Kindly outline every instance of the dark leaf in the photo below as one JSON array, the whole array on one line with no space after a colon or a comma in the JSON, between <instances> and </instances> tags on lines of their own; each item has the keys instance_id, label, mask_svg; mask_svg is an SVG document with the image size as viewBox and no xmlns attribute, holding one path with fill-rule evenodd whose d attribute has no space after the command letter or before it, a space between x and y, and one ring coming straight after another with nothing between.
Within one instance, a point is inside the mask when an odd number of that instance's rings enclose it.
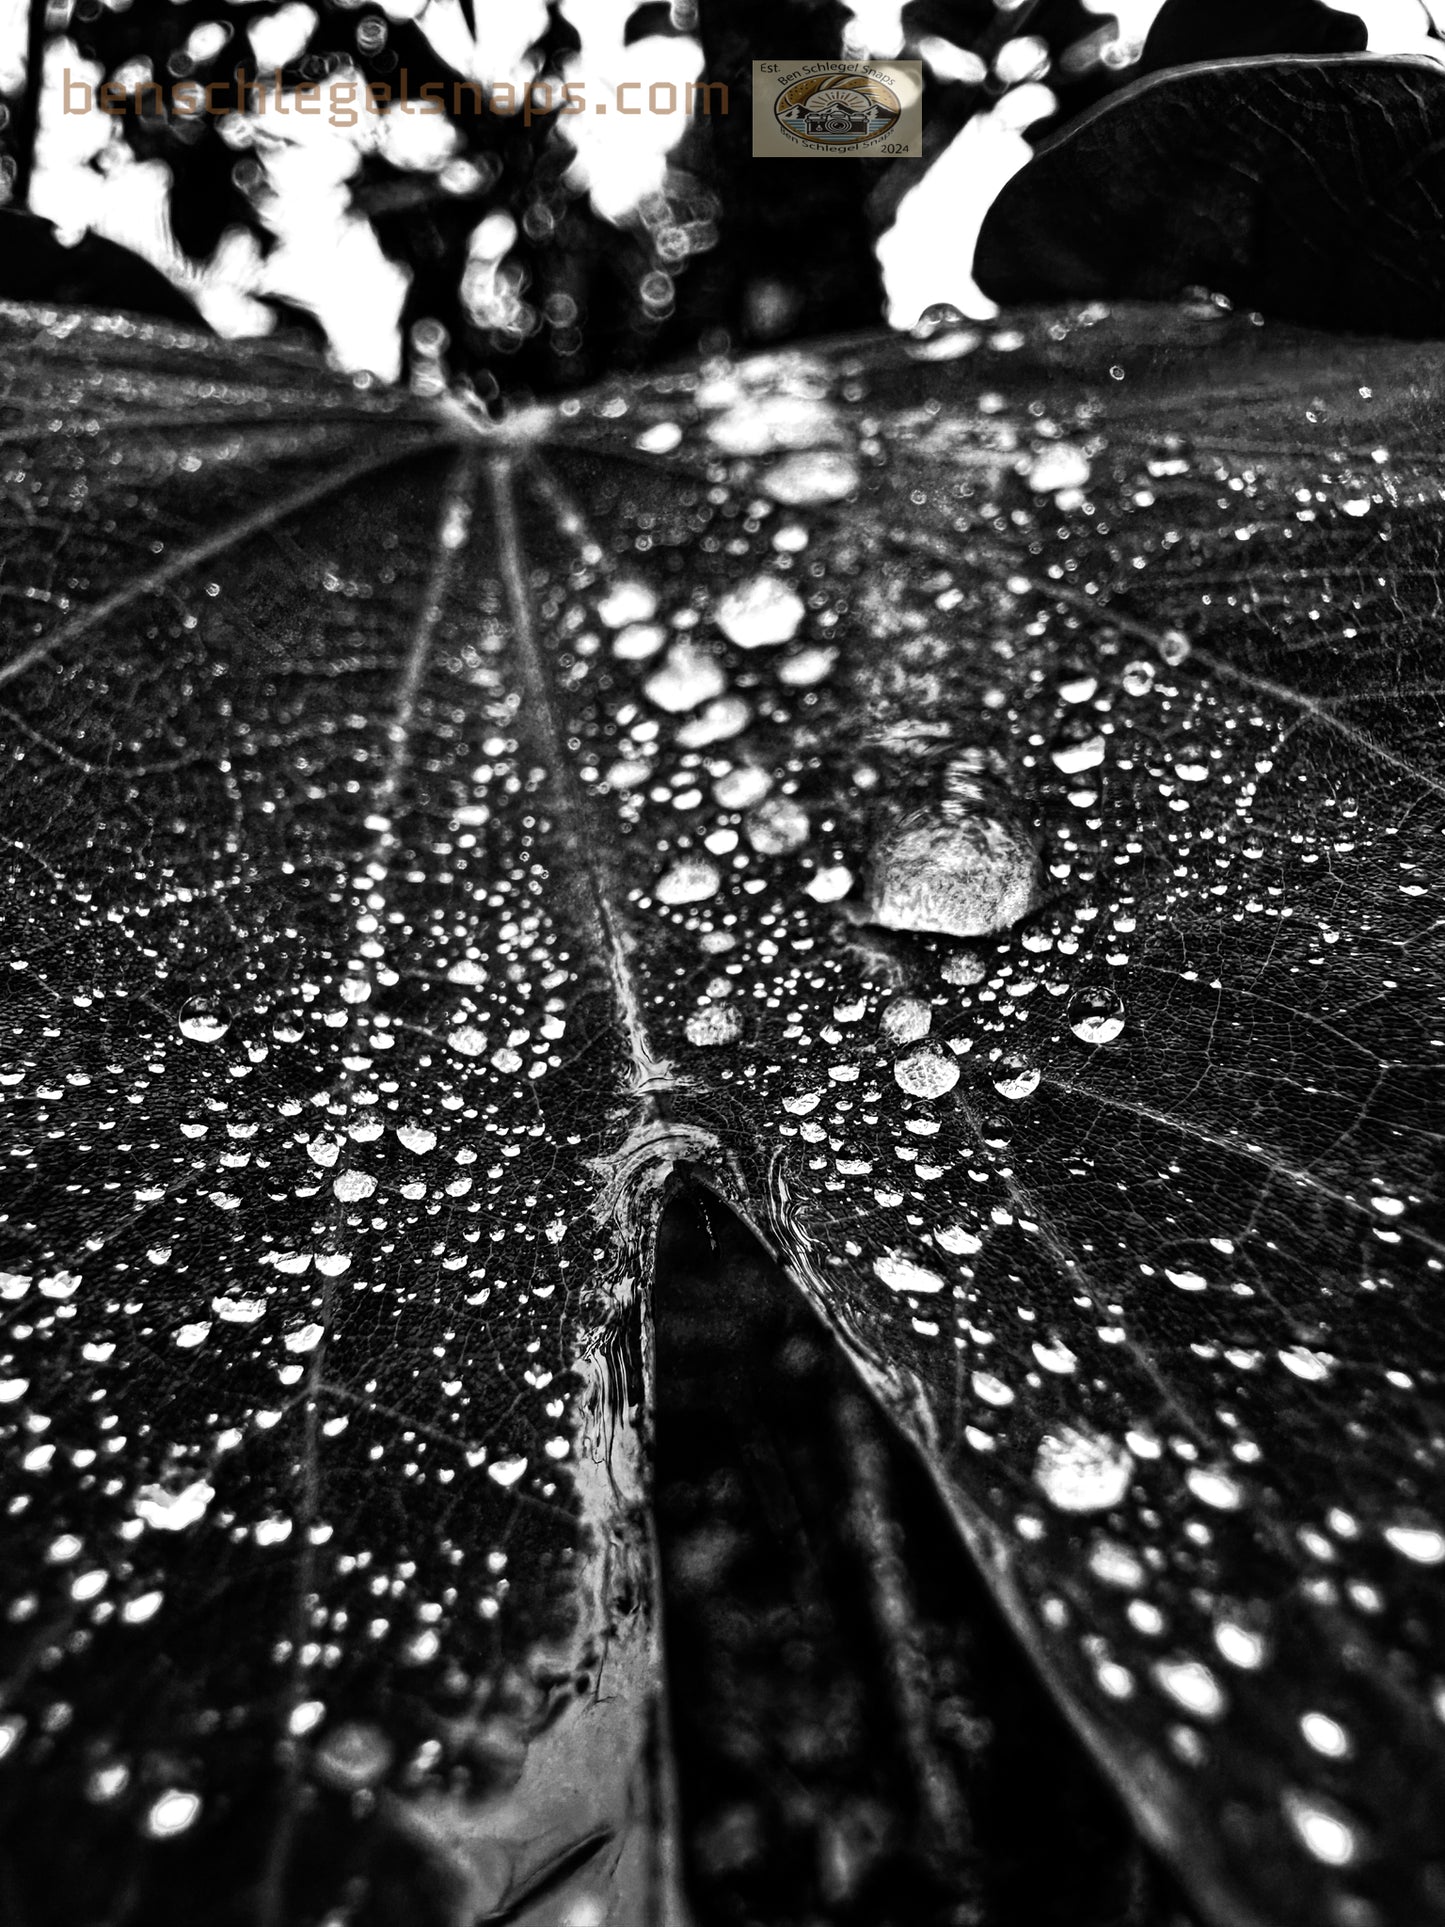
<instances>
[{"instance_id":1,"label":"dark leaf","mask_svg":"<svg viewBox=\"0 0 1445 1927\"><path fill-rule=\"evenodd\" d=\"M1445 70L1428 60L1343 57L1230 61L1159 73L1126 88L1048 142L996 198L982 227L974 268L981 285L1000 302L1096 296L1172 299L1199 286L1243 306L1313 326L1406 336L1445 335L1445 257L1438 212L1445 189Z\"/></svg>"},{"instance_id":2,"label":"dark leaf","mask_svg":"<svg viewBox=\"0 0 1445 1927\"><path fill-rule=\"evenodd\" d=\"M198 330L206 325L194 305L165 275L125 247L94 234L86 234L72 246L62 242L54 223L18 209L0 209L0 300L14 302L46 301L61 305L101 306L177 322Z\"/></svg>"},{"instance_id":3,"label":"dark leaf","mask_svg":"<svg viewBox=\"0 0 1445 1927\"><path fill-rule=\"evenodd\" d=\"M643 1306L660 1203L689 1170L760 1231L913 1440L1015 1630L1134 1814L1211 1919L1399 1927L1444 1918L1438 1168L1440 717L1436 648L1441 404L1433 350L1313 339L1207 315L1122 310L720 365L488 422L321 376L302 359L87 318L11 312L5 323L8 920L6 1269L12 1679L4 1827L17 1919L197 1919L479 1922L597 1899L619 1923L665 1917L672 1900L642 1456L651 1343Z\"/></svg>"},{"instance_id":4,"label":"dark leaf","mask_svg":"<svg viewBox=\"0 0 1445 1927\"><path fill-rule=\"evenodd\" d=\"M1315 55L1365 52L1368 37L1363 18L1326 0L1167 0L1150 26L1139 65L1140 73L1201 61L1269 55ZM1419 31L1424 32L1426 24L1422 7Z\"/></svg>"}]
</instances>

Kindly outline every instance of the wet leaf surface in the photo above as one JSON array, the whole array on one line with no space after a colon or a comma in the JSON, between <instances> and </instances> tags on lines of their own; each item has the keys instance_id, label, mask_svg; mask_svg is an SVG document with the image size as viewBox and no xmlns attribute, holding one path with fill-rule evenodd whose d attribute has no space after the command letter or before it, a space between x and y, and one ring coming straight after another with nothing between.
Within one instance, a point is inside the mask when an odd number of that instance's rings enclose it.
<instances>
[{"instance_id":1,"label":"wet leaf surface","mask_svg":"<svg viewBox=\"0 0 1445 1927\"><path fill-rule=\"evenodd\" d=\"M1163 309L1073 312L702 369L492 423L325 378L296 356L19 309L4 319L6 999L4 1021L8 1668L5 1870L17 1920L646 1921L675 1907L644 1458L652 1349L646 1303L658 1209L689 1172L760 1232L913 1442L1016 1632L1152 1842L1213 1919L1424 1922L1444 1914L1438 1285L1439 703L1435 647L1441 405L1433 349L1339 341Z\"/></svg>"},{"instance_id":2,"label":"wet leaf surface","mask_svg":"<svg viewBox=\"0 0 1445 1927\"><path fill-rule=\"evenodd\" d=\"M1155 73L1131 85L1054 136L1003 189L984 220L974 266L981 287L1004 304L1085 296L1172 300L1201 287L1236 304L1313 327L1421 337L1445 333L1445 251L1438 240L1444 195L1445 68L1420 57L1337 56L1222 60Z\"/></svg>"}]
</instances>

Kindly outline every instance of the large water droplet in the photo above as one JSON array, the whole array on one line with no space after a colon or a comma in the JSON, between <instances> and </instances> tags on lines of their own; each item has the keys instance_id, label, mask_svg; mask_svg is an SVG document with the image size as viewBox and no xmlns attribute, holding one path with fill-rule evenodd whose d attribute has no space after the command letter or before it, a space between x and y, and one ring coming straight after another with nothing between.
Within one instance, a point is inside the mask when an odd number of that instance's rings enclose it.
<instances>
[{"instance_id":1,"label":"large water droplet","mask_svg":"<svg viewBox=\"0 0 1445 1927\"><path fill-rule=\"evenodd\" d=\"M810 834L810 822L806 811L793 798L775 795L766 799L748 812L744 825L748 839L754 849L764 855L786 854L796 850L806 843Z\"/></svg>"},{"instance_id":2,"label":"large water droplet","mask_svg":"<svg viewBox=\"0 0 1445 1927\"><path fill-rule=\"evenodd\" d=\"M205 1479L200 1479L173 1490L154 1484L143 1487L136 1493L133 1503L136 1514L150 1527L168 1531L182 1531L197 1523L204 1515L215 1495L213 1487Z\"/></svg>"},{"instance_id":3,"label":"large water droplet","mask_svg":"<svg viewBox=\"0 0 1445 1927\"><path fill-rule=\"evenodd\" d=\"M934 807L906 813L884 832L873 849L868 876L868 900L871 919L888 929L966 937L986 936L1011 927L1033 907L1036 898L1037 856L1031 837L1002 799L976 781L962 775L948 782L947 792Z\"/></svg>"},{"instance_id":4,"label":"large water droplet","mask_svg":"<svg viewBox=\"0 0 1445 1927\"><path fill-rule=\"evenodd\" d=\"M959 1067L952 1056L937 1045L924 1042L906 1051L895 1060L893 1067L894 1078L900 1088L910 1095L933 1099L944 1095L955 1087L960 1077Z\"/></svg>"},{"instance_id":5,"label":"large water droplet","mask_svg":"<svg viewBox=\"0 0 1445 1927\"><path fill-rule=\"evenodd\" d=\"M775 576L763 574L733 588L722 600L717 609L717 623L727 638L737 646L748 650L787 643L796 634L805 614L804 603L794 590Z\"/></svg>"},{"instance_id":6,"label":"large water droplet","mask_svg":"<svg viewBox=\"0 0 1445 1927\"><path fill-rule=\"evenodd\" d=\"M858 485L858 470L852 457L838 450L820 449L790 457L775 465L763 478L763 489L774 501L789 507L823 505L844 500Z\"/></svg>"},{"instance_id":7,"label":"large water droplet","mask_svg":"<svg viewBox=\"0 0 1445 1927\"><path fill-rule=\"evenodd\" d=\"M876 1276L891 1290L902 1293L932 1294L946 1289L946 1280L937 1273L897 1253L889 1253L874 1259L873 1268Z\"/></svg>"},{"instance_id":8,"label":"large water droplet","mask_svg":"<svg viewBox=\"0 0 1445 1927\"><path fill-rule=\"evenodd\" d=\"M1112 990L1099 987L1080 990L1071 1001L1068 1014L1071 1031L1081 1041L1090 1045L1101 1045L1111 1042L1122 1033L1125 1023L1125 1006L1122 999Z\"/></svg>"},{"instance_id":9,"label":"large water droplet","mask_svg":"<svg viewBox=\"0 0 1445 1927\"><path fill-rule=\"evenodd\" d=\"M994 1088L1000 1096L1013 1100L1021 1100L1031 1095L1038 1088L1041 1078L1040 1070L1015 1056L1006 1056L1000 1060L994 1070L992 1079Z\"/></svg>"},{"instance_id":10,"label":"large water droplet","mask_svg":"<svg viewBox=\"0 0 1445 1927\"><path fill-rule=\"evenodd\" d=\"M668 906L676 906L704 900L715 895L721 885L721 874L717 866L706 858L691 857L682 859L672 865L657 882L654 892L657 901Z\"/></svg>"},{"instance_id":11,"label":"large water droplet","mask_svg":"<svg viewBox=\"0 0 1445 1927\"><path fill-rule=\"evenodd\" d=\"M1084 1513L1108 1509L1119 1503L1127 1492L1133 1469L1132 1456L1124 1446L1109 1438L1070 1425L1046 1434L1040 1442L1034 1468L1034 1479L1051 1503L1062 1511Z\"/></svg>"},{"instance_id":12,"label":"large water droplet","mask_svg":"<svg viewBox=\"0 0 1445 1927\"><path fill-rule=\"evenodd\" d=\"M230 1027L231 1019L229 1011L213 996L203 994L192 998L184 1004L179 1015L178 1027L182 1035L192 1041L203 1043L215 1043L225 1036Z\"/></svg>"}]
</instances>

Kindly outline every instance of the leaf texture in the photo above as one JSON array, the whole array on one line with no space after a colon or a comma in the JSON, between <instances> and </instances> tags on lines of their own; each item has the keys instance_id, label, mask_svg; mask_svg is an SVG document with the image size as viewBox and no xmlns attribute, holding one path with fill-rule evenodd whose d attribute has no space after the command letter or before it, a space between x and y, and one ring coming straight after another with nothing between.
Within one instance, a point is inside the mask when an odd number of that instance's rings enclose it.
<instances>
[{"instance_id":1,"label":"leaf texture","mask_svg":"<svg viewBox=\"0 0 1445 1927\"><path fill-rule=\"evenodd\" d=\"M1051 137L995 199L981 229L974 270L987 293L1005 303L1087 296L1173 300L1201 287L1246 307L1313 327L1407 336L1439 336L1445 326L1445 276L1437 239L1442 201L1441 129L1445 111L1445 72L1435 61L1414 56L1337 55L1218 60L1149 74Z\"/></svg>"},{"instance_id":2,"label":"leaf texture","mask_svg":"<svg viewBox=\"0 0 1445 1927\"><path fill-rule=\"evenodd\" d=\"M1439 382L1429 350L1299 336L1188 310L1090 309L706 367L492 422L324 377L299 358L95 318L11 309L0 341L5 459L6 1214L9 1879L36 1919L173 1917L207 1893L211 1919L540 1919L559 1893L627 1922L677 1913L645 1478L649 1270L658 1208L684 1172L725 1197L803 1285L918 1448L1025 1645L1150 1838L1218 1921L1417 1922L1445 1917L1439 1370L1440 981ZM55 1874L55 1831L87 1846Z\"/></svg>"}]
</instances>

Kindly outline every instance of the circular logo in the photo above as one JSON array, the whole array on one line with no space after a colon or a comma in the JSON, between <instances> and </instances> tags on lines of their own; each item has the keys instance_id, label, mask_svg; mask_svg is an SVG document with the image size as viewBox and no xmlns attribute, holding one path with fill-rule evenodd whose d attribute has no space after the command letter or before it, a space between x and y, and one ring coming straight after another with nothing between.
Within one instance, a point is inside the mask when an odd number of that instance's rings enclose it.
<instances>
[{"instance_id":1,"label":"circular logo","mask_svg":"<svg viewBox=\"0 0 1445 1927\"><path fill-rule=\"evenodd\" d=\"M773 113L786 134L809 145L841 149L862 147L888 134L896 124L902 110L898 97L889 85L866 74L826 72L795 80L776 100Z\"/></svg>"}]
</instances>

